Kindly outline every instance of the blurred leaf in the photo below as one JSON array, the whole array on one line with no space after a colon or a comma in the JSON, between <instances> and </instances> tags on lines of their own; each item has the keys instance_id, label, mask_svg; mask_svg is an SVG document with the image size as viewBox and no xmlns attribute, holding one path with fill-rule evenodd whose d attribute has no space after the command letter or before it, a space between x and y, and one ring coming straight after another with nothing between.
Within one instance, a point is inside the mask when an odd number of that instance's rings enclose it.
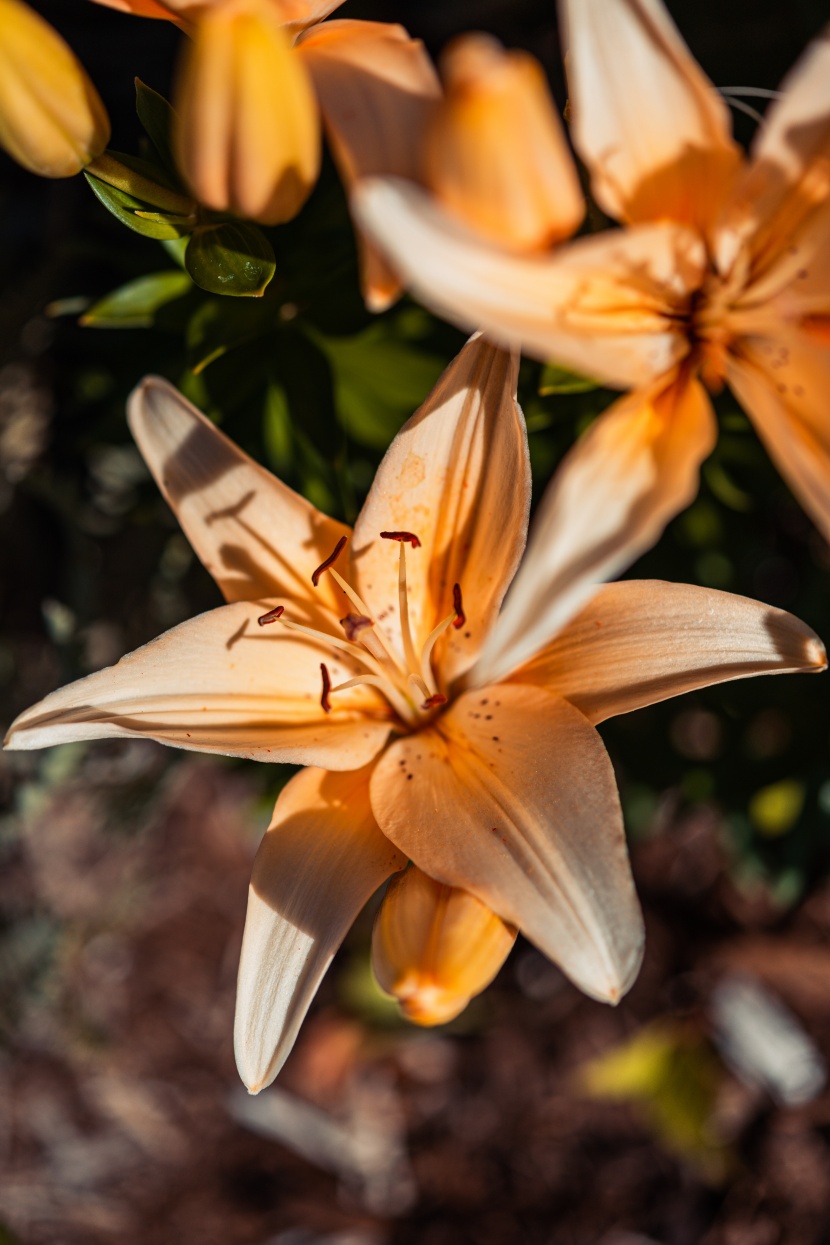
<instances>
[{"instance_id":1,"label":"blurred leaf","mask_svg":"<svg viewBox=\"0 0 830 1245\"><path fill-rule=\"evenodd\" d=\"M218 225L199 226L192 234L185 256L186 268L197 285L211 293L240 297L261 297L276 271L274 253L270 243L262 232L254 225L237 222L226 222Z\"/></svg>"},{"instance_id":2,"label":"blurred leaf","mask_svg":"<svg viewBox=\"0 0 830 1245\"><path fill-rule=\"evenodd\" d=\"M183 236L170 239L165 239L161 240L161 245L167 253L180 268L186 270L185 259L185 255L189 240L188 236Z\"/></svg>"},{"instance_id":3,"label":"blurred leaf","mask_svg":"<svg viewBox=\"0 0 830 1245\"><path fill-rule=\"evenodd\" d=\"M189 320L187 331L188 362L193 371L198 373L230 350L261 335L275 332L272 309L260 301L243 303L214 299L204 300Z\"/></svg>"},{"instance_id":4,"label":"blurred leaf","mask_svg":"<svg viewBox=\"0 0 830 1245\"><path fill-rule=\"evenodd\" d=\"M666 1148L692 1162L707 1179L717 1184L726 1176L730 1161L729 1152L713 1137L711 1126L720 1072L712 1052L702 1040L688 1033L680 1026L657 1022L643 1028L630 1040L583 1066L580 1077L584 1088L591 1097L639 1104L652 1129Z\"/></svg>"},{"instance_id":5,"label":"blurred leaf","mask_svg":"<svg viewBox=\"0 0 830 1245\"><path fill-rule=\"evenodd\" d=\"M146 219L137 215L137 211L147 211L148 205L85 171L84 175L93 192L99 200L119 221L130 229L142 235L156 240L177 239L189 232L189 228L184 228L181 224L175 223L178 218L167 219L163 214L156 214L157 219Z\"/></svg>"},{"instance_id":6,"label":"blurred leaf","mask_svg":"<svg viewBox=\"0 0 830 1245\"><path fill-rule=\"evenodd\" d=\"M293 440L291 420L287 397L284 388L272 380L267 387L263 419L263 435L266 451L272 467L281 476L288 474L292 468L293 448Z\"/></svg>"},{"instance_id":7,"label":"blurred leaf","mask_svg":"<svg viewBox=\"0 0 830 1245\"><path fill-rule=\"evenodd\" d=\"M426 354L409 343L399 340L389 322L376 322L358 335L347 337L329 337L312 330L308 333L326 355L332 368L336 409L339 420L353 438L362 444L384 450L402 424L421 405L441 373L444 362L436 356Z\"/></svg>"},{"instance_id":8,"label":"blurred leaf","mask_svg":"<svg viewBox=\"0 0 830 1245\"><path fill-rule=\"evenodd\" d=\"M538 386L538 393L543 396L555 394L570 394L590 392L600 387L599 383L589 378L549 362L543 367Z\"/></svg>"},{"instance_id":9,"label":"blurred leaf","mask_svg":"<svg viewBox=\"0 0 830 1245\"><path fill-rule=\"evenodd\" d=\"M753 508L753 498L736 485L721 463L715 458L709 460L703 467L704 476L709 487L718 500L730 509L741 512L746 512Z\"/></svg>"},{"instance_id":10,"label":"blurred leaf","mask_svg":"<svg viewBox=\"0 0 830 1245\"><path fill-rule=\"evenodd\" d=\"M175 270L167 270L138 278L116 289L94 304L81 318L81 325L98 327L149 327L153 325L156 313L162 306L186 294L192 287L191 279L186 273Z\"/></svg>"},{"instance_id":11,"label":"blurred leaf","mask_svg":"<svg viewBox=\"0 0 830 1245\"><path fill-rule=\"evenodd\" d=\"M756 792L749 803L749 816L757 831L766 837L776 837L787 833L794 825L803 810L806 794L804 784L794 779L786 779L765 787Z\"/></svg>"},{"instance_id":12,"label":"blurred leaf","mask_svg":"<svg viewBox=\"0 0 830 1245\"><path fill-rule=\"evenodd\" d=\"M179 189L165 169L155 161L124 153L107 150L88 164L86 171L101 181L139 200L146 206L177 214L186 215L195 213L196 203L193 197Z\"/></svg>"},{"instance_id":13,"label":"blurred leaf","mask_svg":"<svg viewBox=\"0 0 830 1245\"><path fill-rule=\"evenodd\" d=\"M175 112L167 100L136 77L135 81L136 97L136 110L139 119L167 171L179 182L179 175L170 144L170 138Z\"/></svg>"}]
</instances>

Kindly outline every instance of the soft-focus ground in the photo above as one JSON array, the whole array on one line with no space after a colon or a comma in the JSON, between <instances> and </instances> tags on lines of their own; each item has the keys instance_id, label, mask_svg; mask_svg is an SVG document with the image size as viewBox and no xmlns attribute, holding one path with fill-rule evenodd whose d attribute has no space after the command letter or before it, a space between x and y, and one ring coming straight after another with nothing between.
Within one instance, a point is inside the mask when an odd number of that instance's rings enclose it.
<instances>
[{"instance_id":1,"label":"soft-focus ground","mask_svg":"<svg viewBox=\"0 0 830 1245\"><path fill-rule=\"evenodd\" d=\"M7 843L0 912L17 930L2 959L3 1026L0 1221L25 1245L313 1245L457 1245L596 1245L820 1245L830 1222L830 1093L821 1090L821 1063L806 1036L830 1051L830 885L819 888L796 916L784 922L727 880L715 814L673 815L669 799L633 856L647 915L649 952L637 987L616 1011L586 1000L531 948L520 944L492 990L450 1030L434 1033L403 1027L372 990L366 972L368 918L355 930L276 1087L250 1099L236 1080L230 1040L234 982L250 862L264 813L250 771L210 760L172 758L152 744L59 749L35 781L27 758L4 761L3 778L23 770L18 839ZM759 1049L732 1073L717 1050L748 1036ZM598 1100L601 1084L627 1101ZM788 1008L784 1031L772 1005ZM766 1075L773 1094L751 1082Z\"/></svg>"}]
</instances>

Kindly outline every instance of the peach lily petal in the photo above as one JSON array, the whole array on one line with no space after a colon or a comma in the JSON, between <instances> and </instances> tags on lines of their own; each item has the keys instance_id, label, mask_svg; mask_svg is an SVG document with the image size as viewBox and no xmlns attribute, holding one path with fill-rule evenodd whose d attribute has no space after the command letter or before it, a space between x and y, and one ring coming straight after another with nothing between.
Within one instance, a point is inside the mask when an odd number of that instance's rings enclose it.
<instances>
[{"instance_id":1,"label":"peach lily petal","mask_svg":"<svg viewBox=\"0 0 830 1245\"><path fill-rule=\"evenodd\" d=\"M313 82L334 156L347 190L357 179L380 173L411 178L418 176L422 139L426 122L441 92L436 72L420 40L412 39L404 28L396 24L351 20L334 20L308 30L296 46ZM400 285L384 259L365 237L359 235L364 292L370 309L380 312L400 294Z\"/></svg>"},{"instance_id":2,"label":"peach lily petal","mask_svg":"<svg viewBox=\"0 0 830 1245\"><path fill-rule=\"evenodd\" d=\"M511 676L514 682L536 684L570 701L593 723L699 688L752 675L825 670L827 662L824 646L808 625L786 612L744 597L691 585L648 580L619 582L603 586L574 620L535 659Z\"/></svg>"},{"instance_id":3,"label":"peach lily petal","mask_svg":"<svg viewBox=\"0 0 830 1245\"><path fill-rule=\"evenodd\" d=\"M254 863L239 970L234 1038L237 1064L242 1080L254 1094L272 1082L290 1052L305 1014L339 945L364 904L387 877L404 866L405 859L379 831L368 798L369 768L340 775L309 767L293 777L281 793Z\"/></svg>"},{"instance_id":4,"label":"peach lily petal","mask_svg":"<svg viewBox=\"0 0 830 1245\"><path fill-rule=\"evenodd\" d=\"M505 347L520 348L542 360L552 359L614 387L648 384L679 361L690 348L674 318L685 308L690 292L699 286L707 257L699 236L677 225L650 225L581 239L551 256L521 256L500 250L455 219L415 184L392 178L372 178L359 183L351 197L354 217L385 253L406 284L424 304L462 327L479 328Z\"/></svg>"},{"instance_id":5,"label":"peach lily petal","mask_svg":"<svg viewBox=\"0 0 830 1245\"><path fill-rule=\"evenodd\" d=\"M826 29L811 45L782 83L780 98L771 104L752 146L752 161L727 213L724 227L736 229L747 242L755 267L766 266L788 250L793 234L807 217L830 196L830 29Z\"/></svg>"},{"instance_id":6,"label":"peach lily petal","mask_svg":"<svg viewBox=\"0 0 830 1245\"><path fill-rule=\"evenodd\" d=\"M541 65L526 52L505 51L497 40L485 35L469 35L453 41L440 60L445 96L433 114L425 136L423 166L425 182L447 209L499 245L520 251L543 250L575 232L585 214L585 204L577 174Z\"/></svg>"},{"instance_id":7,"label":"peach lily petal","mask_svg":"<svg viewBox=\"0 0 830 1245\"><path fill-rule=\"evenodd\" d=\"M632 222L668 219L705 229L713 222L733 182L741 158L732 139L728 107L700 69L659 0L562 0L561 9L567 30L568 72L574 144L590 170L593 194L604 210L614 217Z\"/></svg>"},{"instance_id":8,"label":"peach lily petal","mask_svg":"<svg viewBox=\"0 0 830 1245\"><path fill-rule=\"evenodd\" d=\"M282 630L267 631L257 626L257 617L267 610L268 602L231 604L190 619L126 656L115 665L59 689L19 716L10 728L5 747L26 750L97 738L144 737L177 747L273 762L322 765L335 770L355 769L368 763L383 746L391 727L384 702L372 689L363 686L338 695L335 710L326 716L315 691L321 684L320 661L328 662L333 682L357 674L349 660L335 661L329 648Z\"/></svg>"},{"instance_id":9,"label":"peach lily petal","mask_svg":"<svg viewBox=\"0 0 830 1245\"><path fill-rule=\"evenodd\" d=\"M378 539L382 529L414 532L421 546L407 550L407 576L413 637L418 650L434 627L454 609L453 587L459 583L466 622L461 628L450 627L436 647L438 682L445 685L472 665L497 614L525 546L530 500L530 468L524 420L515 398L518 362L477 335L469 341L449 366L424 404L400 431L384 457L354 530L353 557L360 591L398 649L402 653L398 606L398 563L388 540Z\"/></svg>"},{"instance_id":10,"label":"peach lily petal","mask_svg":"<svg viewBox=\"0 0 830 1245\"><path fill-rule=\"evenodd\" d=\"M741 354L730 357L728 378L730 386L747 411L776 466L826 538L830 541L830 424L827 419L827 402L830 391L830 349L809 339L805 332L793 330L773 338L747 339L741 342Z\"/></svg>"},{"instance_id":11,"label":"peach lily petal","mask_svg":"<svg viewBox=\"0 0 830 1245\"><path fill-rule=\"evenodd\" d=\"M265 0L250 0L240 5L215 5L201 12L190 43L184 48L174 99L177 115L173 138L179 168L195 196L208 207L272 225L290 219L300 210L318 177L321 154L319 123L315 98L306 72L276 14Z\"/></svg>"},{"instance_id":12,"label":"peach lily petal","mask_svg":"<svg viewBox=\"0 0 830 1245\"><path fill-rule=\"evenodd\" d=\"M476 685L502 678L547 645L602 581L621 571L654 543L669 520L692 501L698 490L699 465L713 449L718 431L711 404L704 388L685 371L644 393L636 391L621 399L602 415L567 455L541 503L533 523L527 551L501 614L468 681Z\"/></svg>"},{"instance_id":13,"label":"peach lily petal","mask_svg":"<svg viewBox=\"0 0 830 1245\"><path fill-rule=\"evenodd\" d=\"M310 576L350 529L322 513L247 456L165 379L147 376L134 391L128 402L128 422L143 456L191 544L229 602L287 595L302 620L320 619L322 610L336 614L342 600L325 578L315 590Z\"/></svg>"},{"instance_id":14,"label":"peach lily petal","mask_svg":"<svg viewBox=\"0 0 830 1245\"><path fill-rule=\"evenodd\" d=\"M372 941L373 970L382 989L396 998L404 1015L414 1023L428 1026L446 1023L460 1014L471 1000L492 982L515 943L517 932L469 892L437 882L413 865L391 880L376 916Z\"/></svg>"},{"instance_id":15,"label":"peach lily petal","mask_svg":"<svg viewBox=\"0 0 830 1245\"><path fill-rule=\"evenodd\" d=\"M423 870L439 881L468 890L505 920L517 926L587 994L614 1003L635 978L642 957L643 927L627 857L622 819L612 767L597 732L573 706L536 687L498 685L460 696L431 730L393 742L377 763L370 785L372 806L382 831Z\"/></svg>"}]
</instances>

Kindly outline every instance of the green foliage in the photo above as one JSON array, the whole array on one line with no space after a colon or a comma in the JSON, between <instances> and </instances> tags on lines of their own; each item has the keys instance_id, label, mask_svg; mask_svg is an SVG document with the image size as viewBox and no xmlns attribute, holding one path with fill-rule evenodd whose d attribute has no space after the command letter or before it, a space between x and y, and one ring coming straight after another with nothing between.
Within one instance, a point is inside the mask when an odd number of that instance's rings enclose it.
<instances>
[{"instance_id":1,"label":"green foliage","mask_svg":"<svg viewBox=\"0 0 830 1245\"><path fill-rule=\"evenodd\" d=\"M188 273L200 287L211 293L245 297L261 297L276 270L273 248L260 229L247 223L239 222L225 222L220 224L198 226L193 232L185 254L185 263Z\"/></svg>"},{"instance_id":2,"label":"green foliage","mask_svg":"<svg viewBox=\"0 0 830 1245\"><path fill-rule=\"evenodd\" d=\"M151 327L155 322L157 312L172 301L186 295L192 288L192 282L187 273L174 270L167 270L134 279L94 303L80 319L84 326L100 327L137 328Z\"/></svg>"}]
</instances>

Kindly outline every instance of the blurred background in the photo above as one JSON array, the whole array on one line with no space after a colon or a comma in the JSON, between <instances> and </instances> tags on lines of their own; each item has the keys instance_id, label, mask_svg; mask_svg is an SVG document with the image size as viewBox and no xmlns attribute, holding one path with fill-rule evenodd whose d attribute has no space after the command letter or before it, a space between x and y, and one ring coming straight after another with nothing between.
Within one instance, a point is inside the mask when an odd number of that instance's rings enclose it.
<instances>
[{"instance_id":1,"label":"blurred background","mask_svg":"<svg viewBox=\"0 0 830 1245\"><path fill-rule=\"evenodd\" d=\"M785 677L730 684L635 713L600 728L617 770L648 932L646 961L637 985L616 1011L587 1000L521 939L494 986L451 1026L433 1032L407 1027L373 984L368 964L371 904L343 946L276 1087L249 1099L235 1075L231 1039L235 976L251 859L288 768L200 758L133 741L0 756L0 1244L5 1245L459 1245L817 1245L830 1240L830 698L826 678ZM175 267L160 245L127 232L97 203L83 180L39 182L0 155L0 714L3 724L52 688L93 670L220 599L151 482L125 428L124 398L147 370L170 376L254 455L332 514L353 520L383 450L463 340L408 299L378 319L362 309L345 200L330 166L299 219L271 231L278 273L262 301L220 299L189 288L157 308L101 301L118 286ZM769 463L744 417L727 394L717 400L722 433L696 501L631 573L730 589L793 611L830 640L830 553ZM826 0L673 0L668 6L716 86L774 88L827 16ZM133 75L167 95L180 36L173 28L70 0L37 3L88 67L112 115L114 149L138 152ZM350 0L342 15L402 21L436 53L456 32L483 28L538 55L564 105L558 34L551 0ZM538 496L565 449L612 397L604 391L540 393L541 368L523 364L522 389ZM749 142L757 122L737 111L736 133Z\"/></svg>"}]
</instances>

